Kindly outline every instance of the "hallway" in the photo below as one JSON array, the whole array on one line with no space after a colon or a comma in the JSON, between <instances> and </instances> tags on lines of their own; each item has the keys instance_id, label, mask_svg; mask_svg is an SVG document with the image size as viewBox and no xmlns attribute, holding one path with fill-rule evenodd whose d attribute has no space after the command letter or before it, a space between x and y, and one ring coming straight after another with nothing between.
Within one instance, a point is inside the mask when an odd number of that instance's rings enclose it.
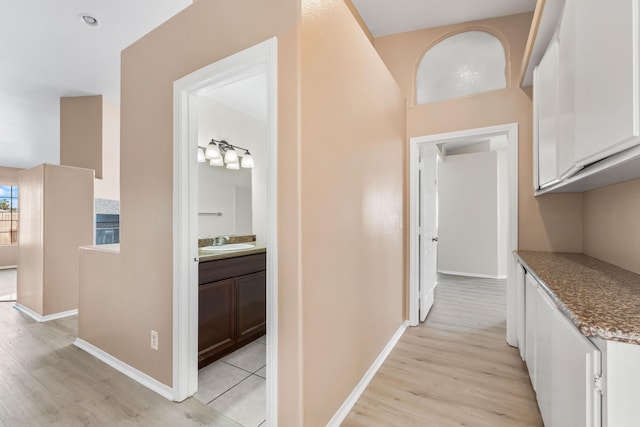
<instances>
[{"instance_id":1,"label":"hallway","mask_svg":"<svg viewBox=\"0 0 640 427\"><path fill-rule=\"evenodd\" d=\"M505 318L506 302L505 281L446 275L439 275L435 304L425 323L407 330L358 401L342 425L346 427L395 426L432 426L436 427L457 426L543 426L526 370L517 350L505 344Z\"/></svg>"}]
</instances>

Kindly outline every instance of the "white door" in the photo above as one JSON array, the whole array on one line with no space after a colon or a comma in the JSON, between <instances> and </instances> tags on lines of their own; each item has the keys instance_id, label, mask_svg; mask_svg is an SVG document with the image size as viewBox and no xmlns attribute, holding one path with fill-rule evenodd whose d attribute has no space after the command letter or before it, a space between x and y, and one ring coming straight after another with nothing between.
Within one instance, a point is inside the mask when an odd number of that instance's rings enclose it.
<instances>
[{"instance_id":1,"label":"white door","mask_svg":"<svg viewBox=\"0 0 640 427\"><path fill-rule=\"evenodd\" d=\"M437 172L438 150L435 144L425 146L421 149L419 178L420 188L420 222L419 247L420 251L419 268L419 321L424 321L434 301L434 292L437 282Z\"/></svg>"}]
</instances>

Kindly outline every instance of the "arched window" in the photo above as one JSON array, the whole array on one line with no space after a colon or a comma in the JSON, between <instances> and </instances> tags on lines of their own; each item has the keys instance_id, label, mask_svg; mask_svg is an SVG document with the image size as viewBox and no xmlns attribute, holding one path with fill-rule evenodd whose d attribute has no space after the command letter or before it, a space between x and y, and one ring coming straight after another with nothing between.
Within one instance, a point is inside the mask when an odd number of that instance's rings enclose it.
<instances>
[{"instance_id":1,"label":"arched window","mask_svg":"<svg viewBox=\"0 0 640 427\"><path fill-rule=\"evenodd\" d=\"M491 34L483 31L469 31L449 37L435 45L425 54L420 63L416 77L416 104L421 104L473 94L502 88L506 88L506 62L504 48L500 40Z\"/></svg>"}]
</instances>

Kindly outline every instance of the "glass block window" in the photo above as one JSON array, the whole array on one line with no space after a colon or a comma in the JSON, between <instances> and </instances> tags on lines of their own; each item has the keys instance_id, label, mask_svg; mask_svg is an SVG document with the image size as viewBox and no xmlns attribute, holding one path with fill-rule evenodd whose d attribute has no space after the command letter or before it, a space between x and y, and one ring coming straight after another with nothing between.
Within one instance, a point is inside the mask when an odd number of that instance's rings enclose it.
<instances>
[{"instance_id":1,"label":"glass block window","mask_svg":"<svg viewBox=\"0 0 640 427\"><path fill-rule=\"evenodd\" d=\"M17 244L18 234L18 219L19 215L18 188L17 186L0 185L0 245L4 245Z\"/></svg>"},{"instance_id":2,"label":"glass block window","mask_svg":"<svg viewBox=\"0 0 640 427\"><path fill-rule=\"evenodd\" d=\"M429 49L420 62L416 76L416 105L460 97L476 93L499 89L506 87L506 61L504 48L500 40L491 34L483 31L469 31L449 37Z\"/></svg>"}]
</instances>

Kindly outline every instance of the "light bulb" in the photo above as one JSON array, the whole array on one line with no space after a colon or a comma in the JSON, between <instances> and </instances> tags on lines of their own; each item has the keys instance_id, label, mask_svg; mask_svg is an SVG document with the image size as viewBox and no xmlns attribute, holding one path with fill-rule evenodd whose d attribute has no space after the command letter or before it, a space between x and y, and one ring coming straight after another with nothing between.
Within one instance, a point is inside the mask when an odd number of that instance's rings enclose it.
<instances>
[{"instance_id":1,"label":"light bulb","mask_svg":"<svg viewBox=\"0 0 640 427\"><path fill-rule=\"evenodd\" d=\"M227 165L232 164L238 164L239 162L238 156L236 151L232 148L231 148L226 151L224 158L224 161Z\"/></svg>"},{"instance_id":2,"label":"light bulb","mask_svg":"<svg viewBox=\"0 0 640 427\"><path fill-rule=\"evenodd\" d=\"M226 168L234 170L236 170L240 169L240 167L239 163L227 163Z\"/></svg>"},{"instance_id":3,"label":"light bulb","mask_svg":"<svg viewBox=\"0 0 640 427\"><path fill-rule=\"evenodd\" d=\"M209 159L215 159L222 158L218 146L214 143L216 142L212 142L208 144L205 154L205 157Z\"/></svg>"},{"instance_id":4,"label":"light bulb","mask_svg":"<svg viewBox=\"0 0 640 427\"><path fill-rule=\"evenodd\" d=\"M242 156L241 163L241 167L244 168L253 168L255 164L253 158L249 152L248 151Z\"/></svg>"},{"instance_id":5,"label":"light bulb","mask_svg":"<svg viewBox=\"0 0 640 427\"><path fill-rule=\"evenodd\" d=\"M209 162L211 166L224 166L224 163L221 157L220 158L212 159L210 159L210 162Z\"/></svg>"}]
</instances>

